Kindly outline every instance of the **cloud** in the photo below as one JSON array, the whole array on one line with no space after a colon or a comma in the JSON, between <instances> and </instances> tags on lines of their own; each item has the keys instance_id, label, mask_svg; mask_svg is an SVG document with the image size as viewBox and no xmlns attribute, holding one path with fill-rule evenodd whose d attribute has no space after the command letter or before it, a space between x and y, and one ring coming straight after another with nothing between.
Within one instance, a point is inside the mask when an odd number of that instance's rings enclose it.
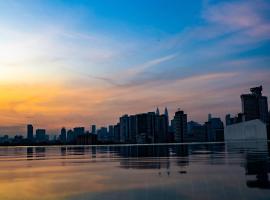
<instances>
[{"instance_id":1,"label":"cloud","mask_svg":"<svg viewBox=\"0 0 270 200\"><path fill-rule=\"evenodd\" d=\"M122 74L126 77L133 77L139 74L140 74L148 69L152 67L163 63L167 61L171 60L177 56L176 54L171 54L166 56L157 58L147 61L144 63L140 65L133 67Z\"/></svg>"}]
</instances>

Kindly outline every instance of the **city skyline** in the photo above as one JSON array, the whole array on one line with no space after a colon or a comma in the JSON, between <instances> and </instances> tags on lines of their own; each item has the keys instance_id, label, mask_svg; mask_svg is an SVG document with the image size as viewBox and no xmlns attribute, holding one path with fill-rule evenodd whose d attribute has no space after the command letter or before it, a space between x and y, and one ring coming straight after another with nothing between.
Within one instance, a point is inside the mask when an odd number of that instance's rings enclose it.
<instances>
[{"instance_id":1,"label":"city skyline","mask_svg":"<svg viewBox=\"0 0 270 200\"><path fill-rule=\"evenodd\" d=\"M240 94L249 92L249 88L254 85L264 85L264 95L270 97L270 71L269 64L270 18L269 13L270 3L264 0L254 1L202 1L196 4L188 1L167 1L128 2L122 1L101 3L97 1L0 1L0 81L0 133L11 134L25 134L25 125L31 123L37 127L45 128L48 133L59 133L62 126L69 128L79 126L89 127L93 124L103 126L116 123L119 117L125 114L134 114L152 110L168 107L171 120L175 111L179 108L188 113L188 118L202 123L207 120L207 114L210 113L224 120L226 113L236 114L241 111Z\"/></svg>"},{"instance_id":2,"label":"city skyline","mask_svg":"<svg viewBox=\"0 0 270 200\"><path fill-rule=\"evenodd\" d=\"M125 114L119 117L117 123L111 124L107 124L106 126L98 127L94 124L83 127L75 126L77 127L67 128L62 126L61 131L51 137L44 128L34 127L33 124L27 124L26 129L26 137L18 133L14 138L5 135L0 138L0 144L5 145L74 145L117 144L131 144L168 143L207 142L220 142L229 141L233 138L235 139L239 138L246 139L250 138L265 139L270 137L269 129L270 115L268 108L268 97L263 95L263 86L250 87L250 93L240 94L242 111L236 114L228 113L223 121L220 117L216 116L213 117L211 113L208 114L208 120L202 124L187 118L188 114L179 108L175 112L174 117L170 119L167 107L165 107L163 114L158 107L155 112L151 111L133 114Z\"/></svg>"}]
</instances>

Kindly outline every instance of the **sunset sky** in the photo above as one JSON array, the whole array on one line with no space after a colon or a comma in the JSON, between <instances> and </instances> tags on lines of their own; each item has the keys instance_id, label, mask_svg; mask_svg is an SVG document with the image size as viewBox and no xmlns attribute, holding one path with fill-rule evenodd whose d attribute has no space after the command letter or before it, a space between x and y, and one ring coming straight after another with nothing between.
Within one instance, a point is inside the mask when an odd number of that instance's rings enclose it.
<instances>
[{"instance_id":1,"label":"sunset sky","mask_svg":"<svg viewBox=\"0 0 270 200\"><path fill-rule=\"evenodd\" d=\"M120 115L152 111L158 106L162 112L167 105L171 116L177 108L181 108L188 114L188 118L201 122L206 121L208 112L223 119L226 113L236 114L241 111L240 93L247 93L252 86L263 85L265 95L270 97L270 1L266 0L221 1L213 0L196 1L184 0L150 0L144 1L106 0L0 0L0 134L24 133L26 124L31 123L37 128L46 128L49 133L56 133L63 126L70 128L76 126L84 126L88 129L91 124L102 126L116 123Z\"/></svg>"}]
</instances>

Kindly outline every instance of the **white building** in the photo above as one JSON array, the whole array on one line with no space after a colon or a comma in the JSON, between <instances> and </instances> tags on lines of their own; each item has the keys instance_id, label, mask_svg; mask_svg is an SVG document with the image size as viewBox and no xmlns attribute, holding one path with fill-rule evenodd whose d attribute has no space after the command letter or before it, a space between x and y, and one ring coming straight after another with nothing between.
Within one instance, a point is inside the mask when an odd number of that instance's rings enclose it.
<instances>
[{"instance_id":1,"label":"white building","mask_svg":"<svg viewBox=\"0 0 270 200\"><path fill-rule=\"evenodd\" d=\"M267 140L267 131L266 124L261 121L262 120L256 119L255 120L247 121L230 125L226 127L224 133L225 141L236 140Z\"/></svg>"}]
</instances>

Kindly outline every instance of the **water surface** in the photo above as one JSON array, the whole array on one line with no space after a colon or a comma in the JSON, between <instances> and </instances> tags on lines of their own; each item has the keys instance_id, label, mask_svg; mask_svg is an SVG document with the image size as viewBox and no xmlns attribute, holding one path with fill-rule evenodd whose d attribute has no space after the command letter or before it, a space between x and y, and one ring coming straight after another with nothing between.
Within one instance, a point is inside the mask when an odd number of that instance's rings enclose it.
<instances>
[{"instance_id":1,"label":"water surface","mask_svg":"<svg viewBox=\"0 0 270 200\"><path fill-rule=\"evenodd\" d=\"M92 199L133 200L137 199L146 200L203 199L243 199L270 200L270 184L268 174L270 170L269 159L270 145L265 141L258 142L244 142L205 144L207 143L181 145L177 144L173 145L97 146L78 146L24 147L0 147L0 200L30 200L34 199L49 200L81 200Z\"/></svg>"}]
</instances>

